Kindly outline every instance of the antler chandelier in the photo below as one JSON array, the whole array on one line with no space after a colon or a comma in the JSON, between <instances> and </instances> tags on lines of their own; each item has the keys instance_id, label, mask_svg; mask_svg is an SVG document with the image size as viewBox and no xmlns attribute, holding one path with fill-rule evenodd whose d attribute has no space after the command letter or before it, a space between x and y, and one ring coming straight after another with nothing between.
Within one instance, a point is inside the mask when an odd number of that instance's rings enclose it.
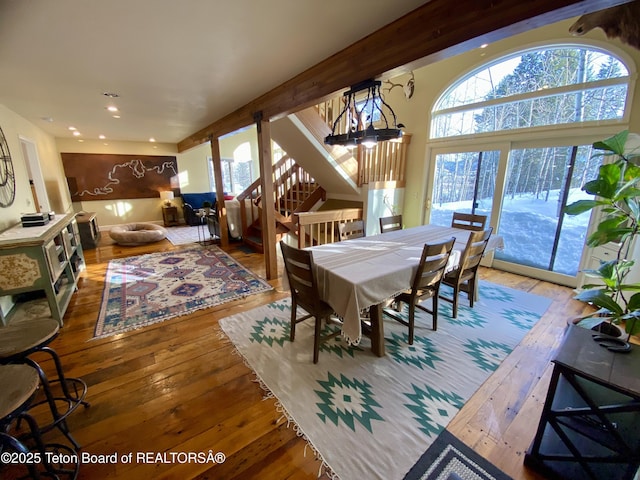
<instances>
[{"instance_id":1,"label":"antler chandelier","mask_svg":"<svg viewBox=\"0 0 640 480\"><path fill-rule=\"evenodd\" d=\"M334 122L331 134L324 138L325 145L340 145L350 147L356 146L361 144L368 147L372 147L379 141L395 139L402 136L401 128L405 128L403 124L398 124L394 111L383 99L380 93L381 82L370 79L352 86L343 96L347 98L343 109ZM346 126L346 133L336 132L342 120ZM365 90L366 94L360 96L360 100L356 99L357 95ZM378 124L381 128L375 128L374 123Z\"/></svg>"}]
</instances>

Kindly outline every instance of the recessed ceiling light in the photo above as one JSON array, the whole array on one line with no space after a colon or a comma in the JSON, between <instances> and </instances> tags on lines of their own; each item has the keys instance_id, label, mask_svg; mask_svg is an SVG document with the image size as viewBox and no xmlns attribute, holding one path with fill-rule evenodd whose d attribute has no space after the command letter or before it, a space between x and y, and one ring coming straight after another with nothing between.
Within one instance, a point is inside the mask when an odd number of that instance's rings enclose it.
<instances>
[{"instance_id":1,"label":"recessed ceiling light","mask_svg":"<svg viewBox=\"0 0 640 480\"><path fill-rule=\"evenodd\" d=\"M82 139L78 139L79 144L80 143L83 143L85 141Z\"/></svg>"},{"instance_id":2,"label":"recessed ceiling light","mask_svg":"<svg viewBox=\"0 0 640 480\"><path fill-rule=\"evenodd\" d=\"M118 108L117 107L113 105L110 105L106 107L108 111L113 112L117 112L118 110Z\"/></svg>"},{"instance_id":3,"label":"recessed ceiling light","mask_svg":"<svg viewBox=\"0 0 640 480\"><path fill-rule=\"evenodd\" d=\"M113 115L113 118L118 119L122 117L119 115Z\"/></svg>"},{"instance_id":4,"label":"recessed ceiling light","mask_svg":"<svg viewBox=\"0 0 640 480\"><path fill-rule=\"evenodd\" d=\"M68 129L68 130L72 131L76 131L77 129L77 128L73 126L69 126Z\"/></svg>"},{"instance_id":5,"label":"recessed ceiling light","mask_svg":"<svg viewBox=\"0 0 640 480\"><path fill-rule=\"evenodd\" d=\"M104 92L103 95L110 98L118 98L119 96L119 94L111 92Z\"/></svg>"},{"instance_id":6,"label":"recessed ceiling light","mask_svg":"<svg viewBox=\"0 0 640 480\"><path fill-rule=\"evenodd\" d=\"M79 136L82 134L79 131L75 130L74 132L73 130L73 135L75 136Z\"/></svg>"},{"instance_id":7,"label":"recessed ceiling light","mask_svg":"<svg viewBox=\"0 0 640 480\"><path fill-rule=\"evenodd\" d=\"M155 142L156 141L155 138L151 137L150 139L149 137L149 142Z\"/></svg>"},{"instance_id":8,"label":"recessed ceiling light","mask_svg":"<svg viewBox=\"0 0 640 480\"><path fill-rule=\"evenodd\" d=\"M488 43L487 43L480 45L480 47L479 48L483 49L487 47L488 47Z\"/></svg>"},{"instance_id":9,"label":"recessed ceiling light","mask_svg":"<svg viewBox=\"0 0 640 480\"><path fill-rule=\"evenodd\" d=\"M103 134L99 135L99 139L104 140L106 138L105 135L101 135Z\"/></svg>"}]
</instances>

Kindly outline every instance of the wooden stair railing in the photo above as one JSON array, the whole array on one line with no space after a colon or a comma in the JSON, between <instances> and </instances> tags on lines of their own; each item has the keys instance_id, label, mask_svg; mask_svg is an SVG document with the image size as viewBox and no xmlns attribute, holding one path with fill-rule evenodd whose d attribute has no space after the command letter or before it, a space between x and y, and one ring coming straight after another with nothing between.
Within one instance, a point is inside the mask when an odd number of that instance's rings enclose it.
<instances>
[{"instance_id":1,"label":"wooden stair railing","mask_svg":"<svg viewBox=\"0 0 640 480\"><path fill-rule=\"evenodd\" d=\"M296 228L293 215L303 209L311 208L316 202L325 198L326 193L315 181L312 176L305 171L290 157L284 156L273 166L274 186L274 201L271 208L275 208L276 230L279 237ZM259 178L235 198L239 200L243 242L249 245L258 251L262 251L261 213L266 204L263 200Z\"/></svg>"},{"instance_id":2,"label":"wooden stair railing","mask_svg":"<svg viewBox=\"0 0 640 480\"><path fill-rule=\"evenodd\" d=\"M407 150L411 140L411 134L404 134L400 139L378 142L374 148L358 147L358 185L369 184L387 184L394 181L397 187L404 187L406 182L405 178Z\"/></svg>"},{"instance_id":3,"label":"wooden stair railing","mask_svg":"<svg viewBox=\"0 0 640 480\"><path fill-rule=\"evenodd\" d=\"M405 177L407 152L411 139L411 134L405 133L400 139L380 142L370 149L359 144L355 155L357 162L357 175L355 181L359 187L365 184L387 184L392 183L395 188L403 188L407 182ZM343 107L343 96L338 96L327 100L315 106L316 112L331 130ZM347 128L347 119L344 115L338 122L337 131L345 132ZM324 138L317 138L318 141L323 142Z\"/></svg>"},{"instance_id":4,"label":"wooden stair railing","mask_svg":"<svg viewBox=\"0 0 640 480\"><path fill-rule=\"evenodd\" d=\"M337 228L338 224L363 219L363 209L359 208L351 208L349 209L329 210L309 212L301 212L296 214L298 227L298 248L303 248L310 246L332 243L338 241L337 232Z\"/></svg>"}]
</instances>

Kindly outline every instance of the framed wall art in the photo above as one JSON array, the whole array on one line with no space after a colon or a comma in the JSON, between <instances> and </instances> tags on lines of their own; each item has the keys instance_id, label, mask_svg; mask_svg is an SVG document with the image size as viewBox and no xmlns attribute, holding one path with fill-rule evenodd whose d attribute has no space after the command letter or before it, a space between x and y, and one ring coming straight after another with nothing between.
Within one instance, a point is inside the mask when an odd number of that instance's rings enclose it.
<instances>
[{"instance_id":1,"label":"framed wall art","mask_svg":"<svg viewBox=\"0 0 640 480\"><path fill-rule=\"evenodd\" d=\"M72 201L84 201L147 198L159 197L160 191L179 188L177 161L175 156L124 155L120 154L105 154L61 153L63 165L70 191Z\"/></svg>"}]
</instances>

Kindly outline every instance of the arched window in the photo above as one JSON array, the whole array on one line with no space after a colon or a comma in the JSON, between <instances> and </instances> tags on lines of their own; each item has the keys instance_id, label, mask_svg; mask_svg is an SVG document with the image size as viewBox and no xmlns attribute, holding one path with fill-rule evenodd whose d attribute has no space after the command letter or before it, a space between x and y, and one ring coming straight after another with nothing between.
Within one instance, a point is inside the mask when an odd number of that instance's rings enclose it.
<instances>
[{"instance_id":1,"label":"arched window","mask_svg":"<svg viewBox=\"0 0 640 480\"><path fill-rule=\"evenodd\" d=\"M450 87L436 103L432 113L431 138L441 138L527 128L622 119L624 112L630 78L628 69L621 61L610 53L590 46L558 45L520 52L485 65L466 75Z\"/></svg>"},{"instance_id":2,"label":"arched window","mask_svg":"<svg viewBox=\"0 0 640 480\"><path fill-rule=\"evenodd\" d=\"M590 222L589 213L568 218L564 212L565 205L579 199L591 198L580 188L596 176L603 157L593 155L592 144L626 128L630 111L629 92L633 91L636 67L630 61L626 64L612 52L591 45L555 44L520 51L487 63L464 75L450 85L435 103L432 113L427 208L425 221L440 225L450 225L453 211L486 215L497 234L503 236L505 247L494 252L494 267L574 287L582 282L579 272L598 264L584 245Z\"/></svg>"}]
</instances>

